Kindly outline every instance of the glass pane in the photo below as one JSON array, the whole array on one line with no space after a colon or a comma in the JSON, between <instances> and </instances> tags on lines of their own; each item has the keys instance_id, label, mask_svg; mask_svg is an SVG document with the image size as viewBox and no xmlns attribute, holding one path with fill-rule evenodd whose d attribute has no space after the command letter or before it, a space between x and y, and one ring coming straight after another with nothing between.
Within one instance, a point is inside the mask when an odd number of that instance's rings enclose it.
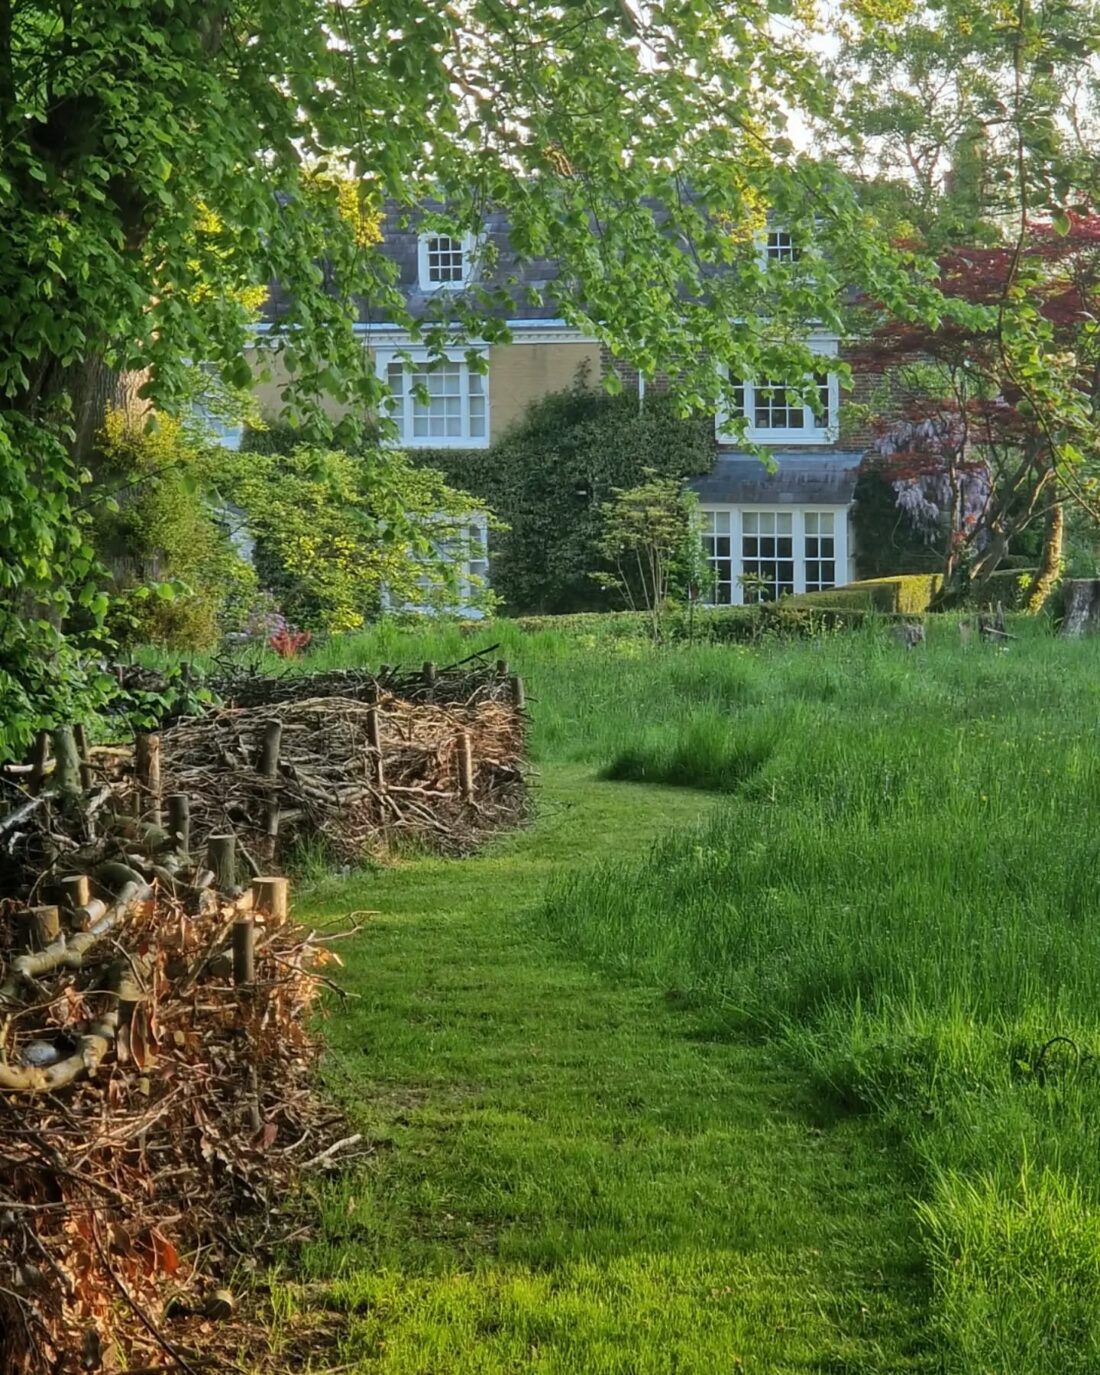
<instances>
[{"instance_id":1,"label":"glass pane","mask_svg":"<svg viewBox=\"0 0 1100 1375\"><path fill-rule=\"evenodd\" d=\"M819 517L817 513L807 512L804 517L805 523L805 529L807 536L817 533Z\"/></svg>"},{"instance_id":2,"label":"glass pane","mask_svg":"<svg viewBox=\"0 0 1100 1375\"><path fill-rule=\"evenodd\" d=\"M429 237L426 247L428 274L428 281L435 284L461 282L463 278L463 251L461 241L448 236L441 235Z\"/></svg>"},{"instance_id":3,"label":"glass pane","mask_svg":"<svg viewBox=\"0 0 1100 1375\"><path fill-rule=\"evenodd\" d=\"M776 525L777 531L781 534L788 534L792 532L793 528L793 515L789 512L776 514Z\"/></svg>"},{"instance_id":4,"label":"glass pane","mask_svg":"<svg viewBox=\"0 0 1100 1375\"><path fill-rule=\"evenodd\" d=\"M746 533L755 533L758 527L757 523L758 519L757 514L752 512L745 512L743 516L743 531Z\"/></svg>"}]
</instances>

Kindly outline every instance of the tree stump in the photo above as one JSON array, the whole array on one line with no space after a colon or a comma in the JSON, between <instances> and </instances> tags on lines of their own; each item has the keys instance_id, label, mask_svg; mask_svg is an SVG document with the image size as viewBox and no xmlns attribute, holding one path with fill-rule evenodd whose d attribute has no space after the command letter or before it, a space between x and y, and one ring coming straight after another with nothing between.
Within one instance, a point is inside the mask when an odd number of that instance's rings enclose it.
<instances>
[{"instance_id":1,"label":"tree stump","mask_svg":"<svg viewBox=\"0 0 1100 1375\"><path fill-rule=\"evenodd\" d=\"M1070 579L1065 584L1065 609L1060 633L1063 637L1076 638L1097 633L1100 629L1100 579Z\"/></svg>"}]
</instances>

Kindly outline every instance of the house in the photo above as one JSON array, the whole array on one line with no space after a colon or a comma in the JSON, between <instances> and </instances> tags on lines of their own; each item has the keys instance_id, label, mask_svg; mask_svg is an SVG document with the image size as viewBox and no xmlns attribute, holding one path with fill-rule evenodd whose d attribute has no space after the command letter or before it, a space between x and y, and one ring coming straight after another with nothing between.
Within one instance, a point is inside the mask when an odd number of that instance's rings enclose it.
<instances>
[{"instance_id":1,"label":"house","mask_svg":"<svg viewBox=\"0 0 1100 1375\"><path fill-rule=\"evenodd\" d=\"M735 389L735 403L748 420L748 438L770 452L774 465L763 464L733 433L729 414L715 416L714 468L692 483L699 497L704 545L713 574L709 599L715 604L735 604L839 585L856 577L850 518L858 466L872 437L842 423L851 394L842 395L832 361L841 355L837 337L809 328L806 342L822 359L816 404L807 404L776 380L746 379ZM407 330L363 307L356 329L394 395L390 412L402 447L475 449L489 446L542 395L569 387L583 367L595 384L612 365L644 406L647 381L610 356L595 338L538 301L555 277L555 264L548 260L524 263L501 316L508 324L509 343L475 340L445 351L444 361L429 368L429 349L412 341ZM419 320L446 317L448 304L480 277L483 261L508 261L507 227L501 216L489 217L480 238L430 227L410 225L392 214L383 226L382 251L392 260L410 316ZM788 262L798 256L797 245L783 228L771 227L761 235L760 253L768 261ZM285 381L275 355L271 379L256 389L261 411L276 413ZM273 288L257 344L287 305ZM484 526L472 552L479 566L461 572L476 577L486 558ZM855 377L855 392L870 388L870 378ZM471 349L484 359L480 370L469 363ZM664 379L649 380L650 389L668 385Z\"/></svg>"}]
</instances>

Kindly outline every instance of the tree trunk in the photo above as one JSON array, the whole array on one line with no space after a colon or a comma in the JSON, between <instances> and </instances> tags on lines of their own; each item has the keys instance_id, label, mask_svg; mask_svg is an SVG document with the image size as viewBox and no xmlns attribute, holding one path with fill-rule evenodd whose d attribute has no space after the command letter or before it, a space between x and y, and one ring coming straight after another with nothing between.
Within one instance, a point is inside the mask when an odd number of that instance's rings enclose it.
<instances>
[{"instance_id":1,"label":"tree trunk","mask_svg":"<svg viewBox=\"0 0 1100 1375\"><path fill-rule=\"evenodd\" d=\"M1048 511L1045 524L1043 548L1039 567L1028 591L1025 608L1027 614L1036 615L1042 610L1059 579L1061 572L1064 532L1064 507L1062 501L1055 501Z\"/></svg>"},{"instance_id":2,"label":"tree trunk","mask_svg":"<svg viewBox=\"0 0 1100 1375\"><path fill-rule=\"evenodd\" d=\"M1065 585L1066 599L1064 616L1060 633L1064 637L1074 638L1097 633L1100 628L1100 579L1077 579L1068 581Z\"/></svg>"}]
</instances>

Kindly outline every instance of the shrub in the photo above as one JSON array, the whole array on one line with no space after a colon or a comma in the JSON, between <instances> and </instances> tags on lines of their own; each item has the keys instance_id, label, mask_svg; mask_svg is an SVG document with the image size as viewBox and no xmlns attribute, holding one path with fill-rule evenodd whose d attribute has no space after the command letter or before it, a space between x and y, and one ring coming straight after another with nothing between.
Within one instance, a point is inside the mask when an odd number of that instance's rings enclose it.
<instances>
[{"instance_id":1,"label":"shrub","mask_svg":"<svg viewBox=\"0 0 1100 1375\"><path fill-rule=\"evenodd\" d=\"M93 529L94 543L110 575L112 600L108 620L109 634L122 646L150 643L180 650L201 650L211 646L244 615L257 587L254 572L238 555L210 497L215 454L173 419L158 415L152 428L138 428L119 412L109 414L100 442L96 473L96 502ZM172 595L157 595L156 584L164 592L172 581L182 585Z\"/></svg>"},{"instance_id":2,"label":"shrub","mask_svg":"<svg viewBox=\"0 0 1100 1375\"><path fill-rule=\"evenodd\" d=\"M909 616L925 614L942 584L942 574L917 573L858 581L838 588L803 594L785 599L783 604L789 606L821 607L861 609Z\"/></svg>"},{"instance_id":3,"label":"shrub","mask_svg":"<svg viewBox=\"0 0 1100 1375\"><path fill-rule=\"evenodd\" d=\"M427 603L446 609L459 602L457 579L467 549L469 516L480 504L465 493L450 488L436 470L412 464L403 454L375 447L353 451L308 445L297 432L283 428L249 433L240 453L225 455L222 478L226 494L240 507L256 540L256 563L262 580L286 615L301 626L337 633L358 629L385 608ZM487 602L487 589L469 588L465 603Z\"/></svg>"},{"instance_id":4,"label":"shrub","mask_svg":"<svg viewBox=\"0 0 1100 1375\"><path fill-rule=\"evenodd\" d=\"M699 609L694 612L678 609L668 613L663 622L663 634L668 641L726 644L749 643L768 638L801 638L861 626L871 614L865 606L796 606L788 599L777 603ZM651 632L649 616L639 612L613 612L519 618L513 623L522 631L533 634L550 631L597 640L614 640L648 637Z\"/></svg>"}]
</instances>

